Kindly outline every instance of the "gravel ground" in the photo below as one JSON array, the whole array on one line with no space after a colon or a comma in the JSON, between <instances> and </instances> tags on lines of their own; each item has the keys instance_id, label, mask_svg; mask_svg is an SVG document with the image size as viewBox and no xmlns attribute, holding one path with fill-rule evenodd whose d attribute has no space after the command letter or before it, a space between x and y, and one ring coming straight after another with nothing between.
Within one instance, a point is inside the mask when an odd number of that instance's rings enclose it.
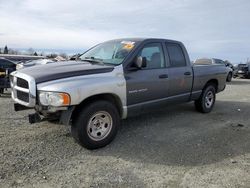
<instances>
[{"instance_id":1,"label":"gravel ground","mask_svg":"<svg viewBox=\"0 0 250 188\"><path fill-rule=\"evenodd\" d=\"M130 119L124 121L116 138L111 144L104 148L93 151L89 151L76 144L70 134L69 127L46 122L30 125L27 121L27 115L30 111L15 112L9 94L0 97L0 140L1 144L0 151L0 187L193 187L250 187L250 86L250 80L237 79L228 85L225 91L217 95L217 100L214 110L209 114L201 114L195 111L192 103L169 107L162 111Z\"/></svg>"}]
</instances>

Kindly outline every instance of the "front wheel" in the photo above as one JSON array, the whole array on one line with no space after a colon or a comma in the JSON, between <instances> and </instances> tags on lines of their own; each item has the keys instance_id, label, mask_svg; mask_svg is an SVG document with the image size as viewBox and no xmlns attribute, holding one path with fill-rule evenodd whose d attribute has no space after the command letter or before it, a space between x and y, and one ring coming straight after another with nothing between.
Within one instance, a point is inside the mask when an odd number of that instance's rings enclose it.
<instances>
[{"instance_id":1,"label":"front wheel","mask_svg":"<svg viewBox=\"0 0 250 188\"><path fill-rule=\"evenodd\" d=\"M212 84L210 85L208 85L203 91L199 99L195 101L195 106L197 110L198 111L203 113L207 113L211 112L211 111L213 108L216 98L216 90L214 85Z\"/></svg>"},{"instance_id":2,"label":"front wheel","mask_svg":"<svg viewBox=\"0 0 250 188\"><path fill-rule=\"evenodd\" d=\"M233 75L230 71L230 73L228 73L227 80L225 81L230 82L231 82L233 77Z\"/></svg>"},{"instance_id":3,"label":"front wheel","mask_svg":"<svg viewBox=\"0 0 250 188\"><path fill-rule=\"evenodd\" d=\"M84 147L88 149L95 149L103 147L109 144L115 137L117 133L120 122L120 117L118 112L115 106L111 103L107 101L98 101L93 103L82 109L77 118L73 123L71 128L73 137Z\"/></svg>"},{"instance_id":4,"label":"front wheel","mask_svg":"<svg viewBox=\"0 0 250 188\"><path fill-rule=\"evenodd\" d=\"M247 78L250 79L250 72L247 72Z\"/></svg>"}]
</instances>

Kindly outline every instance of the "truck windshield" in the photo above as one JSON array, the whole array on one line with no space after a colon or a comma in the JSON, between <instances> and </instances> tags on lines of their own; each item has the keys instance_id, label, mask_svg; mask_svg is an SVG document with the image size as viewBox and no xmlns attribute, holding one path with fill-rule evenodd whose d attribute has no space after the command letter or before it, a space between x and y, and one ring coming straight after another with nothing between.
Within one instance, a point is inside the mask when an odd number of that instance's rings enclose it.
<instances>
[{"instance_id":1,"label":"truck windshield","mask_svg":"<svg viewBox=\"0 0 250 188\"><path fill-rule=\"evenodd\" d=\"M102 63L117 65L121 64L124 59L126 58L129 53L134 47L135 46L135 42L131 41L108 41L110 42L105 42L98 45L89 50L80 56L80 60L86 60L90 61L91 60Z\"/></svg>"}]
</instances>

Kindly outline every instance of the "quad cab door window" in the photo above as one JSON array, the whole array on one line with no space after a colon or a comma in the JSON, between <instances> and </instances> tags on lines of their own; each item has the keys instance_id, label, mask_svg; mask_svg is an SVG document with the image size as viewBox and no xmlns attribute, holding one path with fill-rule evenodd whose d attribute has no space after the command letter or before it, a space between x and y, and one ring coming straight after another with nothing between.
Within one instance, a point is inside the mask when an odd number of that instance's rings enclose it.
<instances>
[{"instance_id":1,"label":"quad cab door window","mask_svg":"<svg viewBox=\"0 0 250 188\"><path fill-rule=\"evenodd\" d=\"M144 57L146 57L147 62L147 66L143 69L155 69L164 68L165 66L164 58L163 53L163 51L160 43L153 43L145 46L141 51L139 55L139 56Z\"/></svg>"},{"instance_id":2,"label":"quad cab door window","mask_svg":"<svg viewBox=\"0 0 250 188\"><path fill-rule=\"evenodd\" d=\"M182 48L179 44L173 43L166 43L168 54L170 61L169 74L170 84L170 88L169 93L170 91L170 96L176 97L178 100L183 101L188 101L188 100L190 96L192 85L192 69L190 65L191 64L188 64L186 59Z\"/></svg>"}]
</instances>

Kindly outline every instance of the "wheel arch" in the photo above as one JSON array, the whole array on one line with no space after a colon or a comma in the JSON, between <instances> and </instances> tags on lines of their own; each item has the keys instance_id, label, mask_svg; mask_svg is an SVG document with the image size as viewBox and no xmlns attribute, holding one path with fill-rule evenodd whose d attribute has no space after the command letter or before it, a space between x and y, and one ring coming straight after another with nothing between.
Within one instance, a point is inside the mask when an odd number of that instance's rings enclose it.
<instances>
[{"instance_id":1,"label":"wheel arch","mask_svg":"<svg viewBox=\"0 0 250 188\"><path fill-rule=\"evenodd\" d=\"M83 108L92 103L93 102L100 100L103 100L111 102L117 109L119 113L119 114L121 118L123 114L123 107L122 102L119 97L115 94L111 93L105 93L101 94L98 94L90 96L86 98L78 105L77 105L73 111L71 116L71 120L74 120Z\"/></svg>"},{"instance_id":2,"label":"wheel arch","mask_svg":"<svg viewBox=\"0 0 250 188\"><path fill-rule=\"evenodd\" d=\"M217 79L211 79L208 81L207 82L204 87L203 90L208 86L210 85L214 85L217 93L218 91L218 87L219 83Z\"/></svg>"}]
</instances>

